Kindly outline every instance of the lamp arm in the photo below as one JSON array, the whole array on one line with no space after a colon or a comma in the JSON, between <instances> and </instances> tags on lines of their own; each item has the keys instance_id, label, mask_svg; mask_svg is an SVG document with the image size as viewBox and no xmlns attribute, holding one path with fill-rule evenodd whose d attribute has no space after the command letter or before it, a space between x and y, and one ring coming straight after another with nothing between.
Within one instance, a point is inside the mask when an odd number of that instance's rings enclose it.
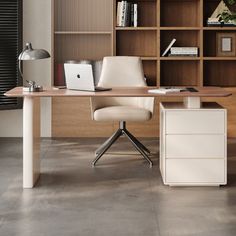
<instances>
[{"instance_id":1,"label":"lamp arm","mask_svg":"<svg viewBox=\"0 0 236 236\"><path fill-rule=\"evenodd\" d=\"M23 75L21 67L21 60L18 60L18 69L21 77L23 80Z\"/></svg>"},{"instance_id":2,"label":"lamp arm","mask_svg":"<svg viewBox=\"0 0 236 236\"><path fill-rule=\"evenodd\" d=\"M18 60L18 69L20 73L21 78L23 79L22 66L22 60L21 59L24 52L26 51L27 47L25 47L22 52L21 52L19 57Z\"/></svg>"}]
</instances>

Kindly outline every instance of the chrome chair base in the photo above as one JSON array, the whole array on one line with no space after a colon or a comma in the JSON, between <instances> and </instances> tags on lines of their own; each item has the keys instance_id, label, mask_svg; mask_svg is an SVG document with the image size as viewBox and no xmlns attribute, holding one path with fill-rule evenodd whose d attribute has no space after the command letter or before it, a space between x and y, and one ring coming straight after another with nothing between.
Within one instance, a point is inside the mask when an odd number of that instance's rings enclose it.
<instances>
[{"instance_id":1,"label":"chrome chair base","mask_svg":"<svg viewBox=\"0 0 236 236\"><path fill-rule=\"evenodd\" d=\"M93 160L92 165L95 166L98 161L106 152L112 145L114 143L115 143L120 136L125 135L130 141L136 149L144 158L149 164L150 168L151 168L153 164L148 155L150 154L150 151L139 141L126 129L126 122L121 120L119 129L106 141L96 150L95 155L96 153L96 158Z\"/></svg>"}]
</instances>

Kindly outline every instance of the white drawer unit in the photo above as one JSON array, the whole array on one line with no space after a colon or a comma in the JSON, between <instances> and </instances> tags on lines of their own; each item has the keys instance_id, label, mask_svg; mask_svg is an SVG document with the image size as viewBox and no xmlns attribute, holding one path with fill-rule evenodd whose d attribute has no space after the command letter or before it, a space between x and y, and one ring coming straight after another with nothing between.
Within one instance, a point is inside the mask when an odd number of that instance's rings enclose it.
<instances>
[{"instance_id":1,"label":"white drawer unit","mask_svg":"<svg viewBox=\"0 0 236 236\"><path fill-rule=\"evenodd\" d=\"M210 111L210 110L203 111L200 109L194 109L196 110L191 110L191 112L188 111L190 110L180 110L172 111L172 110L166 113L166 133L169 134L205 134L203 133L210 134L215 134L224 133L224 123L225 115L224 110L217 110L219 111L214 110Z\"/></svg>"},{"instance_id":2,"label":"white drawer unit","mask_svg":"<svg viewBox=\"0 0 236 236\"><path fill-rule=\"evenodd\" d=\"M214 186L225 185L227 182L227 111L217 103L202 103L201 108L193 109L186 108L182 103L165 102L160 104L160 170L164 184L172 186Z\"/></svg>"}]
</instances>

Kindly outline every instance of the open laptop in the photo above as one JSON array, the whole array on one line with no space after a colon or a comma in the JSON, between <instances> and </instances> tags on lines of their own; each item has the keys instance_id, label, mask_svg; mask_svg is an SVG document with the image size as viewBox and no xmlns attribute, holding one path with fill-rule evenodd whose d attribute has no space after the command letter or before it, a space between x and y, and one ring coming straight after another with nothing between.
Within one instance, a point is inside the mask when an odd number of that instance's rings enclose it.
<instances>
[{"instance_id":1,"label":"open laptop","mask_svg":"<svg viewBox=\"0 0 236 236\"><path fill-rule=\"evenodd\" d=\"M65 72L65 76L67 89L75 90L92 91L106 91L111 90L111 88L95 87L94 79L93 74L92 65L88 64L79 64L65 63L64 66Z\"/></svg>"}]
</instances>

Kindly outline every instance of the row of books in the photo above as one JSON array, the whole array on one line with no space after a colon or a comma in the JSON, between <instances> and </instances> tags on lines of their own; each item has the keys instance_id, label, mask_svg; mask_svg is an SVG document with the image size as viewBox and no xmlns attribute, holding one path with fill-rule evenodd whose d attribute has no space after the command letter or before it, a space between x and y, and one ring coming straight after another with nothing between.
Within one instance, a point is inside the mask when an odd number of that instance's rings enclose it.
<instances>
[{"instance_id":1,"label":"row of books","mask_svg":"<svg viewBox=\"0 0 236 236\"><path fill-rule=\"evenodd\" d=\"M198 47L173 47L176 41L176 39L173 39L166 49L163 53L162 56L166 56L166 55L174 57L181 57L186 56L197 57L198 55Z\"/></svg>"},{"instance_id":2,"label":"row of books","mask_svg":"<svg viewBox=\"0 0 236 236\"><path fill-rule=\"evenodd\" d=\"M208 18L207 21L207 26L211 27L215 27L213 26L217 27L221 26L224 27L222 26L229 27L235 27L236 25L232 22L228 21L230 22L221 22L220 23L219 18Z\"/></svg>"},{"instance_id":3,"label":"row of books","mask_svg":"<svg viewBox=\"0 0 236 236\"><path fill-rule=\"evenodd\" d=\"M117 3L117 26L120 27L137 27L138 25L138 4L125 1L121 1Z\"/></svg>"},{"instance_id":4,"label":"row of books","mask_svg":"<svg viewBox=\"0 0 236 236\"><path fill-rule=\"evenodd\" d=\"M198 55L198 48L196 47L172 47L170 50L170 52L168 56L173 56L171 57L176 56L184 56L197 57Z\"/></svg>"}]
</instances>

